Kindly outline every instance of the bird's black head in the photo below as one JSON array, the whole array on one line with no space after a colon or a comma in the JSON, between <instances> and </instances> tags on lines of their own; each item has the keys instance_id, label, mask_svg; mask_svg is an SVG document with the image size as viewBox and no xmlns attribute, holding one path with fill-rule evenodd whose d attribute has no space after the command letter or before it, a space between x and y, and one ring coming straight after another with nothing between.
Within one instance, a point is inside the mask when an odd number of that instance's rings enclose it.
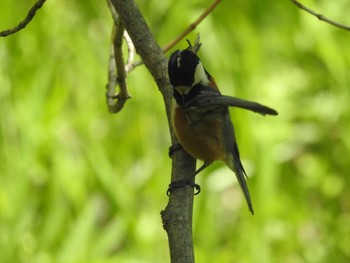
<instances>
[{"instance_id":1,"label":"bird's black head","mask_svg":"<svg viewBox=\"0 0 350 263\"><path fill-rule=\"evenodd\" d=\"M172 53L169 60L168 67L168 72L171 84L175 87L178 86L193 86L195 83L195 75L197 68L199 64L201 65L199 57L195 53L188 49L183 50L178 50Z\"/></svg>"}]
</instances>

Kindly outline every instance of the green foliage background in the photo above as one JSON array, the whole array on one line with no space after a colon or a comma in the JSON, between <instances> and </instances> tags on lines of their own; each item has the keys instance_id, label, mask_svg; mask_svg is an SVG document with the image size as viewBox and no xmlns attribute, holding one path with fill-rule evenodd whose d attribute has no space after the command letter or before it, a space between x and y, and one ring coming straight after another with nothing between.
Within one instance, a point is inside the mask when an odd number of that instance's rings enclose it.
<instances>
[{"instance_id":1,"label":"green foliage background","mask_svg":"<svg viewBox=\"0 0 350 263\"><path fill-rule=\"evenodd\" d=\"M166 156L170 142L162 98L146 69L140 66L127 77L132 98L118 115L109 115L105 102L108 53L112 20L105 1L47 1L27 28L19 33L0 40L0 262L168 262L168 244L159 213L166 205L168 200L165 194L170 178L171 160ZM350 33L333 27L299 10L288 1L248 1L224 1L188 38L193 39L199 31L204 45L199 54L204 64L216 79L223 93L261 102L277 109L279 117L263 117L252 113L234 109L232 113L243 162L250 178L248 182L257 215L250 216L233 174L221 164L214 165L197 177L204 191L195 198L194 223L196 262L350 262L350 152L350 73ZM138 0L140 7L161 47L170 41L207 8L211 1L179 1ZM25 1L2 1L0 12L1 29L12 27L24 16L32 3ZM340 22L350 24L348 17L349 1L304 1L307 5ZM184 48L187 44L183 41L175 48Z\"/></svg>"}]
</instances>

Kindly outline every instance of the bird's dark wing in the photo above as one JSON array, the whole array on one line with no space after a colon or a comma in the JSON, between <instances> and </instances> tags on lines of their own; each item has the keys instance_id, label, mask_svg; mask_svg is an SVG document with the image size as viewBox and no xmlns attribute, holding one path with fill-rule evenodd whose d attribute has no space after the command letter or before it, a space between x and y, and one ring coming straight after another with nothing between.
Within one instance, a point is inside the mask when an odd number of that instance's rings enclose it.
<instances>
[{"instance_id":1,"label":"bird's dark wing","mask_svg":"<svg viewBox=\"0 0 350 263\"><path fill-rule=\"evenodd\" d=\"M216 106L221 106L236 107L241 108L252 111L258 113L262 115L278 115L277 111L273 109L255 102L242 99L235 97L220 95L216 94L212 94L208 95L205 94L194 97L187 105L189 108L194 107L198 107L203 108L201 107Z\"/></svg>"}]
</instances>

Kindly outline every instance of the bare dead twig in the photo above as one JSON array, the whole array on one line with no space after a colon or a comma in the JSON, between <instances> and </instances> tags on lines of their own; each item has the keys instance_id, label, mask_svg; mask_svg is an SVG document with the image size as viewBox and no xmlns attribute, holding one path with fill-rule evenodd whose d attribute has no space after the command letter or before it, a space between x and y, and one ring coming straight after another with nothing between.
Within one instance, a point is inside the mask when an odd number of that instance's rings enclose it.
<instances>
[{"instance_id":1,"label":"bare dead twig","mask_svg":"<svg viewBox=\"0 0 350 263\"><path fill-rule=\"evenodd\" d=\"M143 65L143 64L142 60L139 60L132 63L132 64L128 66L128 71L126 72L130 73L132 71L137 67L141 65Z\"/></svg>"},{"instance_id":2,"label":"bare dead twig","mask_svg":"<svg viewBox=\"0 0 350 263\"><path fill-rule=\"evenodd\" d=\"M109 112L113 113L114 112L115 98L116 100L115 88L117 84L116 69L114 54L114 50L113 46L111 46L110 51L109 61L108 70L108 82L106 85L106 90L107 88L106 95L106 102L108 109Z\"/></svg>"},{"instance_id":3,"label":"bare dead twig","mask_svg":"<svg viewBox=\"0 0 350 263\"><path fill-rule=\"evenodd\" d=\"M123 37L125 29L122 23L118 17L112 16L118 20L114 23L112 37L113 46L111 47L110 54L108 74L108 80L106 97L106 101L108 108L109 112L116 113L120 111L123 107L127 99L131 98L128 93L126 81L126 74L123 55L122 49ZM119 93L115 96L115 88L117 84L119 87Z\"/></svg>"},{"instance_id":4,"label":"bare dead twig","mask_svg":"<svg viewBox=\"0 0 350 263\"><path fill-rule=\"evenodd\" d=\"M109 8L111 12L112 17L115 25L116 24L118 23L118 18L119 18L118 14L115 9L112 3L111 4L111 0L107 0L107 3Z\"/></svg>"},{"instance_id":5,"label":"bare dead twig","mask_svg":"<svg viewBox=\"0 0 350 263\"><path fill-rule=\"evenodd\" d=\"M0 32L0 37L5 37L15 33L25 28L34 17L36 13L37 10L41 8L46 1L47 0L37 0L30 10L29 11L26 17L16 26L10 29L6 30Z\"/></svg>"},{"instance_id":6,"label":"bare dead twig","mask_svg":"<svg viewBox=\"0 0 350 263\"><path fill-rule=\"evenodd\" d=\"M127 44L128 50L128 57L125 67L126 74L127 73L131 70L130 69L132 66L135 54L135 48L131 39L129 35L125 29L124 34L124 38Z\"/></svg>"},{"instance_id":7,"label":"bare dead twig","mask_svg":"<svg viewBox=\"0 0 350 263\"><path fill-rule=\"evenodd\" d=\"M330 19L326 17L321 14L317 13L311 9L305 6L298 1L296 0L291 0L292 4L293 3L299 8L316 17L320 20L327 23L339 28L349 31L350 31L350 27L337 22Z\"/></svg>"},{"instance_id":8,"label":"bare dead twig","mask_svg":"<svg viewBox=\"0 0 350 263\"><path fill-rule=\"evenodd\" d=\"M122 50L123 38L125 29L123 24L122 24L121 20L119 20L117 25L116 26L116 32L113 41L114 50L114 54L117 72L117 83L119 87L118 101L117 104L119 103L121 107L120 109L122 108L126 100L130 98L130 97L127 90L126 77L125 64Z\"/></svg>"}]
</instances>

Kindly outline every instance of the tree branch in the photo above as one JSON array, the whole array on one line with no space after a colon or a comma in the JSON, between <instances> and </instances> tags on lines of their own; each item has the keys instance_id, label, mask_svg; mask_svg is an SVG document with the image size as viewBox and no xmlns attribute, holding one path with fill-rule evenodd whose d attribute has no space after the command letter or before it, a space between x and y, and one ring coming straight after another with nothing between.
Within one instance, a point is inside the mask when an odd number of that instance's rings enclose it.
<instances>
[{"instance_id":1,"label":"tree branch","mask_svg":"<svg viewBox=\"0 0 350 263\"><path fill-rule=\"evenodd\" d=\"M172 95L172 88L169 82L167 71L167 60L158 44L154 40L152 34L137 6L134 0L111 0L112 3L119 15L137 51L145 65L150 72L163 96L168 120L172 143L177 142L170 120L170 103ZM188 263L194 262L193 244L192 237L192 220L193 198L193 189L189 187L184 187L173 192L170 196L168 205L162 213L163 224L168 235L170 250L171 262L176 263ZM175 181L189 178L195 169L195 160L182 150L174 152L173 159L171 180Z\"/></svg>"},{"instance_id":2,"label":"tree branch","mask_svg":"<svg viewBox=\"0 0 350 263\"><path fill-rule=\"evenodd\" d=\"M305 6L298 1L296 0L291 0L292 4L293 3L299 8L316 17L320 20L327 23L339 28L349 31L350 31L350 27L337 22L330 19L326 17L321 14L317 13L311 9Z\"/></svg>"},{"instance_id":3,"label":"tree branch","mask_svg":"<svg viewBox=\"0 0 350 263\"><path fill-rule=\"evenodd\" d=\"M0 37L5 37L15 33L25 28L28 24L34 17L36 13L36 11L42 7L46 0L37 0L30 10L29 11L27 15L16 27L6 30L0 32Z\"/></svg>"}]
</instances>

